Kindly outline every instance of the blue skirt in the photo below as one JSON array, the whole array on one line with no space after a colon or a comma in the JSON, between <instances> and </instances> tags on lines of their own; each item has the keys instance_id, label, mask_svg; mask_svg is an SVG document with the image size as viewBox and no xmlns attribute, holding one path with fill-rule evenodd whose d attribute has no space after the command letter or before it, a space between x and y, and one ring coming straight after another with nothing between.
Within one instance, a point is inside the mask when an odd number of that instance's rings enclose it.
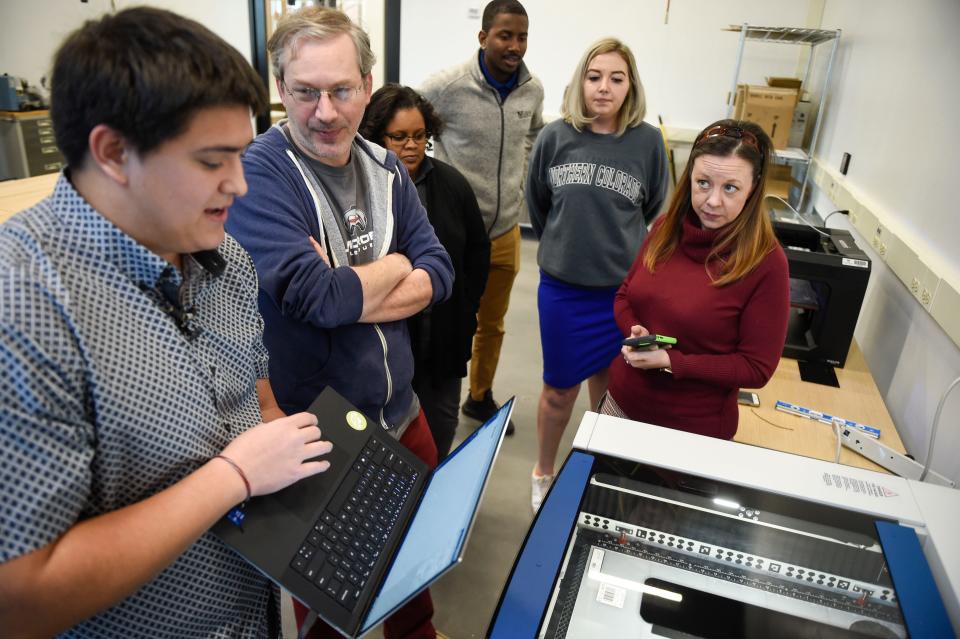
<instances>
[{"instance_id":1,"label":"blue skirt","mask_svg":"<svg viewBox=\"0 0 960 639\"><path fill-rule=\"evenodd\" d=\"M543 362L543 382L556 388L570 388L609 366L612 360L619 355L623 337L614 320L613 305L617 287L605 288L584 288L562 282L541 271L538 292L538 304Z\"/></svg>"}]
</instances>

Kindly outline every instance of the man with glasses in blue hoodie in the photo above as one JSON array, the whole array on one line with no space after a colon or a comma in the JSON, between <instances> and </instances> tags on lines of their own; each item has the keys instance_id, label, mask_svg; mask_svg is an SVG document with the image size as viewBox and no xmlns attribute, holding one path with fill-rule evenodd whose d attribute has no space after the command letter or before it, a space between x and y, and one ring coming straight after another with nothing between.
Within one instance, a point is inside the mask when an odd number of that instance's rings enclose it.
<instances>
[{"instance_id":1,"label":"man with glasses in blue hoodie","mask_svg":"<svg viewBox=\"0 0 960 639\"><path fill-rule=\"evenodd\" d=\"M326 386L331 386L433 468L438 456L430 431L412 386L413 360L405 319L450 296L453 277L451 261L437 238L418 197L415 185L395 156L356 134L371 93L373 56L367 35L340 11L311 6L282 19L268 43L276 85L289 117L255 139L243 158L250 193L236 202L227 227L253 257L260 280L260 309L265 321L264 341L270 353L270 377L280 407L289 413L305 409ZM386 621L386 637L433 637L432 606L426 590ZM301 622L307 611L299 607Z\"/></svg>"}]
</instances>

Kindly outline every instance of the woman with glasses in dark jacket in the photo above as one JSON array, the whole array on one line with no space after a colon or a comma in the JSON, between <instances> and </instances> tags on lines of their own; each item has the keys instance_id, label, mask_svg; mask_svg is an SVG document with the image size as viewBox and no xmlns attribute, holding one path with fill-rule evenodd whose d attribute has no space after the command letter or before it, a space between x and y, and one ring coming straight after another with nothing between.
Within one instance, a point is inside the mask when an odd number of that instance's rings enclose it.
<instances>
[{"instance_id":1,"label":"woman with glasses in dark jacket","mask_svg":"<svg viewBox=\"0 0 960 639\"><path fill-rule=\"evenodd\" d=\"M677 338L677 345L664 349L653 346L634 349L626 346L611 366L608 393L601 411L639 421L725 439L734 437L738 424L737 389L763 387L777 367L785 340L789 308L789 274L787 260L761 204L773 147L767 134L753 122L722 120L707 127L697 136L688 162L666 213L656 222L615 298L614 317L624 337L658 334Z\"/></svg>"},{"instance_id":2,"label":"woman with glasses in dark jacket","mask_svg":"<svg viewBox=\"0 0 960 639\"><path fill-rule=\"evenodd\" d=\"M367 140L380 144L397 155L415 182L420 199L440 241L449 254L454 268L455 278L452 296L446 301L426 309L408 320L415 367L413 385L433 434L441 462L450 451L458 422L462 379L467 373L466 363L470 360L472 338L476 329L476 314L486 282L489 264L489 241L475 196L466 179L454 167L426 155L432 137L439 137L444 125L428 101L408 87L388 83L372 95L358 132Z\"/></svg>"}]
</instances>

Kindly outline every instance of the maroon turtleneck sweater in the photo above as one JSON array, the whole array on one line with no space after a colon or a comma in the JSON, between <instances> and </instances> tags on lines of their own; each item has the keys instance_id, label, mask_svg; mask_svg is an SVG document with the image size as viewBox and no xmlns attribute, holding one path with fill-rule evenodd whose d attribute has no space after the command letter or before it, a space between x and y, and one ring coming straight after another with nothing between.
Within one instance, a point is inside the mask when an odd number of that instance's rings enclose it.
<instances>
[{"instance_id":1,"label":"maroon turtleneck sweater","mask_svg":"<svg viewBox=\"0 0 960 639\"><path fill-rule=\"evenodd\" d=\"M737 389L765 386L777 366L785 340L789 308L789 272L786 257L779 245L745 278L720 288L711 285L704 263L718 231L700 228L699 220L691 213L685 220L678 250L651 275L641 262L647 247L646 241L615 298L615 319L624 335L629 335L631 325L640 324L652 333L676 337L679 343L669 351L671 371L633 369L618 355L610 367L609 392L627 416L635 420L725 439L734 437L738 424Z\"/></svg>"}]
</instances>

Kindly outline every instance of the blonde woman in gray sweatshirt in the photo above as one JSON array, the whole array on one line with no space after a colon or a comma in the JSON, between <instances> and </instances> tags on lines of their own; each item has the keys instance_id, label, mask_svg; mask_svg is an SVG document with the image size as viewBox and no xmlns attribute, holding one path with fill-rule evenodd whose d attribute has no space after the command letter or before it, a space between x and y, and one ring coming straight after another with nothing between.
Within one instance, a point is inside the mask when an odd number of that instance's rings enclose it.
<instances>
[{"instance_id":1,"label":"blonde woman in gray sweatshirt","mask_svg":"<svg viewBox=\"0 0 960 639\"><path fill-rule=\"evenodd\" d=\"M533 228L539 239L538 262L541 273L538 300L544 368L537 420L539 452L532 476L532 506L535 513L553 480L558 447L582 382L587 379L591 406L595 407L606 390L608 365L620 352L622 337L613 316L614 295L638 253L649 224L657 214L665 198L668 173L665 148L659 130L644 122L645 98L632 51L620 41L608 37L593 44L582 57L565 94L561 119L547 125L537 140L531 156L526 184L526 200Z\"/></svg>"}]
</instances>

